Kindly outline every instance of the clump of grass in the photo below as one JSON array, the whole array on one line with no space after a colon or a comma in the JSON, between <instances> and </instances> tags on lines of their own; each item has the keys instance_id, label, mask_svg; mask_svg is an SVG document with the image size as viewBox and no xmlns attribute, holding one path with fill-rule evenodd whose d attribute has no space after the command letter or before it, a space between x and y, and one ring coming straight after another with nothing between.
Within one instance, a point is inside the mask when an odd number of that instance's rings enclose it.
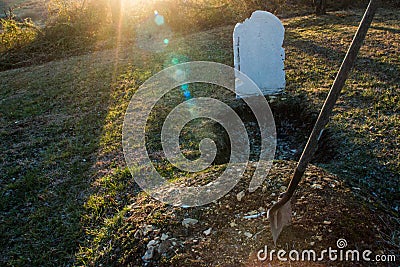
<instances>
[{"instance_id":1,"label":"clump of grass","mask_svg":"<svg viewBox=\"0 0 400 267\"><path fill-rule=\"evenodd\" d=\"M28 18L20 22L11 17L7 18L0 18L0 41L1 39L0 46L0 53L4 52L11 49L19 49L27 45L36 39L36 38L40 32L39 28Z\"/></svg>"},{"instance_id":2,"label":"clump of grass","mask_svg":"<svg viewBox=\"0 0 400 267\"><path fill-rule=\"evenodd\" d=\"M40 28L32 22L29 18L20 23L13 18L1 19L2 29L0 47L0 70L16 68L49 61L74 55L83 53L93 49L98 40L105 39L113 36L111 31L106 31L108 21L107 12L107 1L80 1L50 0L48 3L48 17L45 26ZM102 38L99 37L101 33L105 33Z\"/></svg>"}]
</instances>

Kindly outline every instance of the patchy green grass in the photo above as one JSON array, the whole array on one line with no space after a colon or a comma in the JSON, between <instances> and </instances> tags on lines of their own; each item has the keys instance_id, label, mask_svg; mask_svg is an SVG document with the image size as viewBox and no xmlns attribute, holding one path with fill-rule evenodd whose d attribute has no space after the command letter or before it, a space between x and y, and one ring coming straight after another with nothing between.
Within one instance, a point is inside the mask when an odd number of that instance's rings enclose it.
<instances>
[{"instance_id":1,"label":"patchy green grass","mask_svg":"<svg viewBox=\"0 0 400 267\"><path fill-rule=\"evenodd\" d=\"M329 127L334 130L340 141L340 145L337 150L339 154L336 160L324 167L346 178L352 186L363 188L376 201L383 200L388 207L398 210L399 204L399 182L400 164L398 151L400 118L399 107L399 89L400 79L398 74L400 70L399 45L399 30L397 13L387 10L380 10L366 38L364 45L361 49L355 68L348 80L336 108L335 113ZM326 95L348 46L357 27L357 23L360 19L360 12L339 12L323 17L305 17L289 21L287 25L288 36L294 38L287 41L287 46L293 53L288 53L287 63L289 68L287 72L288 79L296 82L288 82L290 89L298 93L307 92L308 98L317 103L321 104Z\"/></svg>"},{"instance_id":2,"label":"patchy green grass","mask_svg":"<svg viewBox=\"0 0 400 267\"><path fill-rule=\"evenodd\" d=\"M174 212L168 207L151 199L141 192L133 180L124 162L121 145L122 122L125 110L132 95L145 80L163 68L172 64L174 59L185 60L210 60L232 65L231 41L232 27L224 27L174 39L166 50L157 54L128 46L48 63L43 65L1 72L0 98L0 164L1 172L0 229L1 265L27 266L114 265L140 264L147 240L133 237L143 224L152 224L162 228L173 228L177 223ZM362 49L354 71L348 81L329 126L337 143L336 158L322 166L346 181L360 197L391 214L398 214L400 190L398 180L400 176L399 145L399 74L400 63L399 16L397 11L380 10ZM307 16L285 19L286 41L287 94L305 99L317 109L321 106L361 17L361 11L332 13L324 17ZM158 168L168 176L175 170L167 164L157 164ZM177 254L163 264L179 264L182 254ZM398 244L398 230L386 241ZM210 173L218 173L224 165L213 167ZM210 174L200 172L199 177ZM355 231L357 224L349 227Z\"/></svg>"}]
</instances>

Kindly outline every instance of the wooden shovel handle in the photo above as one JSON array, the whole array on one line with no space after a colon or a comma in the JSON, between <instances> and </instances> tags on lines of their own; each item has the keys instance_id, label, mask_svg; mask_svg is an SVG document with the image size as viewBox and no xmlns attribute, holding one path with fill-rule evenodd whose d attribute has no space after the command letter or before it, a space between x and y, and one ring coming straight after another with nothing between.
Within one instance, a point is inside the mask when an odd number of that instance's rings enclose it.
<instances>
[{"instance_id":1,"label":"wooden shovel handle","mask_svg":"<svg viewBox=\"0 0 400 267\"><path fill-rule=\"evenodd\" d=\"M276 204L271 207L270 212L274 212L288 202L293 195L305 171L317 148L318 139L322 131L328 122L332 111L348 76L355 62L358 53L369 28L371 24L376 11L378 7L378 4L376 0L370 0L369 4L359 26L338 73L327 97L316 122L298 163L291 181L286 192L282 195L280 200Z\"/></svg>"}]
</instances>

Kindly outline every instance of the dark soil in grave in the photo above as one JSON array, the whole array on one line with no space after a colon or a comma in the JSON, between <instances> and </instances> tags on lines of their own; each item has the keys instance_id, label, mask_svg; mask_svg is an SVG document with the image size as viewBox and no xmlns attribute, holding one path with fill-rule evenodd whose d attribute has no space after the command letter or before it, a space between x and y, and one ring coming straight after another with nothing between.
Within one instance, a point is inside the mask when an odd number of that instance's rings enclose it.
<instances>
[{"instance_id":1,"label":"dark soil in grave","mask_svg":"<svg viewBox=\"0 0 400 267\"><path fill-rule=\"evenodd\" d=\"M277 130L277 150L276 159L295 160L299 159L304 148L318 116L319 110L310 104L304 96L294 96L287 95L278 98L270 104L273 113ZM334 137L328 127L322 133L319 139L318 146L312 161L314 163L326 163L334 159L335 155Z\"/></svg>"},{"instance_id":2,"label":"dark soil in grave","mask_svg":"<svg viewBox=\"0 0 400 267\"><path fill-rule=\"evenodd\" d=\"M318 110L310 104L304 96L280 95L282 96L269 97L268 101L272 112L276 129L277 144L275 154L275 159L282 160L298 160L312 130L318 115ZM200 156L198 145L202 139L207 137L212 139L216 144L218 151L215 159L213 163L216 165L225 164L230 161L230 149L231 145L229 135L222 126L216 122L206 119L200 120L196 119L183 128L181 134L181 149L187 158L194 160ZM252 110L242 99L229 100L227 103L239 116L246 128L250 145L250 150L249 161L258 161L261 149L261 144L260 129ZM320 137L317 150L312 161L314 163L326 163L335 158L335 140L329 129L325 129ZM162 123L147 132L147 142L149 154L155 154L160 155L158 151L162 151L161 140L161 131ZM163 121L164 117L168 114L169 109L163 109L153 116ZM163 152L160 158L164 158Z\"/></svg>"},{"instance_id":3,"label":"dark soil in grave","mask_svg":"<svg viewBox=\"0 0 400 267\"><path fill-rule=\"evenodd\" d=\"M277 142L275 154L275 159L284 160L297 160L299 159L318 116L318 110L310 104L304 96L280 95L282 96L270 97L268 99L275 123ZM240 117L244 124L247 131L251 149L250 158L251 161L258 161L261 148L260 129L252 111L248 105L242 100L235 100L230 103L230 105ZM334 137L331 133L329 129L325 129L321 135L318 144L318 148L312 160L313 163L326 163L334 159L335 155ZM229 148L230 146L229 136L219 124L213 123L213 133L217 136L216 141L219 152L214 164L224 164L229 162L230 152Z\"/></svg>"}]
</instances>

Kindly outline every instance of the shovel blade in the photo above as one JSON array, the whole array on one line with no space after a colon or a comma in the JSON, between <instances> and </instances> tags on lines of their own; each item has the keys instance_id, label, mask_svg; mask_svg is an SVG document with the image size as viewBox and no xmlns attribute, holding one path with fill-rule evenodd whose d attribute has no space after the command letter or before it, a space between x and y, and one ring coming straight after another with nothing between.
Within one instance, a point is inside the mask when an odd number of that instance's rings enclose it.
<instances>
[{"instance_id":1,"label":"shovel blade","mask_svg":"<svg viewBox=\"0 0 400 267\"><path fill-rule=\"evenodd\" d=\"M276 242L278 238L284 227L290 225L291 221L291 217L292 211L290 201L288 201L281 207L274 212L270 213L269 211L268 217L270 221L270 225L274 243L276 246Z\"/></svg>"}]
</instances>

